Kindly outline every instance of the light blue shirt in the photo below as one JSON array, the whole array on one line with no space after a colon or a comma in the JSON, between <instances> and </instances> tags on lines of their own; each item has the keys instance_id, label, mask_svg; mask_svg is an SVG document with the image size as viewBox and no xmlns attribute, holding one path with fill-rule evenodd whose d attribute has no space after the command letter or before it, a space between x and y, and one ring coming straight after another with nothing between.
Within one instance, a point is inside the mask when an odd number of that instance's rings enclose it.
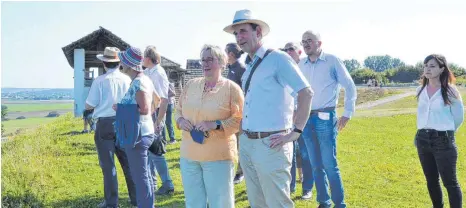
<instances>
[{"instance_id":1,"label":"light blue shirt","mask_svg":"<svg viewBox=\"0 0 466 208\"><path fill-rule=\"evenodd\" d=\"M349 118L352 116L355 110L355 106L357 95L356 87L347 69L340 59L331 54L321 52L321 54L313 64L308 57L302 59L299 64L299 67L306 78L311 84L314 94L311 107L311 110L315 110L330 107L336 107L338 103L338 99L341 86L345 89L345 94L344 111L343 116Z\"/></svg>"},{"instance_id":2,"label":"light blue shirt","mask_svg":"<svg viewBox=\"0 0 466 208\"><path fill-rule=\"evenodd\" d=\"M294 60L288 55L281 51L274 50L262 61L253 74L245 100L243 111L242 126L243 130L255 132L266 132L283 130L292 128L292 119L294 107L294 100L292 95L305 88L310 86L308 82L300 71ZM252 62L246 66L246 70L242 77L242 87L245 91L245 86L253 65L259 58L263 58L267 49L262 46L256 52Z\"/></svg>"}]
</instances>

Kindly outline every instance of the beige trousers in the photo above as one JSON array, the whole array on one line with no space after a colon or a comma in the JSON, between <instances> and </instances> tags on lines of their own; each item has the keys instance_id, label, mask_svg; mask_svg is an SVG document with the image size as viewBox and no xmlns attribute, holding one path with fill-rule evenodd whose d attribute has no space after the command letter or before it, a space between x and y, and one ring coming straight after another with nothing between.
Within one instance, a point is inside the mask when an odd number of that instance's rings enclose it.
<instances>
[{"instance_id":1,"label":"beige trousers","mask_svg":"<svg viewBox=\"0 0 466 208\"><path fill-rule=\"evenodd\" d=\"M293 144L290 142L281 147L271 148L269 147L270 141L269 137L258 139L249 139L244 133L239 136L240 142L239 154L241 167L245 176L248 198L251 208L290 208L294 207L294 204L290 197L290 188L291 176L290 172L292 163Z\"/></svg>"}]
</instances>

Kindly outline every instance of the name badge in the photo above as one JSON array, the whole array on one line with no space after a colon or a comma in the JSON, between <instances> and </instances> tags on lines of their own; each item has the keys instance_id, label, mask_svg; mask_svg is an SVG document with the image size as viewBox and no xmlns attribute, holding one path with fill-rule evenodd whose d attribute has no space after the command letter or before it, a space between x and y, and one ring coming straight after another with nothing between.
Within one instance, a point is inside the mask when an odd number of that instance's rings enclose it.
<instances>
[{"instance_id":1,"label":"name badge","mask_svg":"<svg viewBox=\"0 0 466 208\"><path fill-rule=\"evenodd\" d=\"M330 113L326 112L318 112L318 117L322 120L329 120L330 118Z\"/></svg>"}]
</instances>

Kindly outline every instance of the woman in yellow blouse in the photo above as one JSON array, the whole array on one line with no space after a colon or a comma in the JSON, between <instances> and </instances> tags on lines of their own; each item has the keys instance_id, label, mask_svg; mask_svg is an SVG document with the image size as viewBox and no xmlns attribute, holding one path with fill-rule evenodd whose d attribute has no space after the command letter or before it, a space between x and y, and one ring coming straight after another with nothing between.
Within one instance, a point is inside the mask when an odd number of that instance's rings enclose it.
<instances>
[{"instance_id":1,"label":"woman in yellow blouse","mask_svg":"<svg viewBox=\"0 0 466 208\"><path fill-rule=\"evenodd\" d=\"M233 186L234 164L237 160L237 145L235 133L239 131L242 114L244 97L241 88L234 82L222 77L221 73L226 65L226 56L224 52L219 46L205 45L201 52L201 58L204 77L189 80L180 96L176 111L175 117L178 128L183 130L180 154L180 166L187 208L205 208L208 202L210 208L234 208L234 191ZM200 132L202 142L195 135L196 130Z\"/></svg>"}]
</instances>

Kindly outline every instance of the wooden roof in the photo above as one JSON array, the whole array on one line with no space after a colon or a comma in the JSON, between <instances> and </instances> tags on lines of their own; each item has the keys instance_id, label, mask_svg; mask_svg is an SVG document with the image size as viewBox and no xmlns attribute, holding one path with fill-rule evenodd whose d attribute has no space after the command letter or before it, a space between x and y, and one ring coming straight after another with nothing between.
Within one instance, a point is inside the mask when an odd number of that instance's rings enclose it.
<instances>
[{"instance_id":1,"label":"wooden roof","mask_svg":"<svg viewBox=\"0 0 466 208\"><path fill-rule=\"evenodd\" d=\"M62 49L69 64L72 68L74 65L74 49L83 49L91 53L95 57L94 52L103 51L105 47L116 47L122 50L128 49L131 45L124 41L119 37L112 33L111 31L100 26L99 29L77 40L62 48ZM162 62L161 64L163 67L175 69L177 71L187 71L180 67L181 65L163 56L162 57ZM93 60L89 60L86 56L86 62L93 62Z\"/></svg>"}]
</instances>

